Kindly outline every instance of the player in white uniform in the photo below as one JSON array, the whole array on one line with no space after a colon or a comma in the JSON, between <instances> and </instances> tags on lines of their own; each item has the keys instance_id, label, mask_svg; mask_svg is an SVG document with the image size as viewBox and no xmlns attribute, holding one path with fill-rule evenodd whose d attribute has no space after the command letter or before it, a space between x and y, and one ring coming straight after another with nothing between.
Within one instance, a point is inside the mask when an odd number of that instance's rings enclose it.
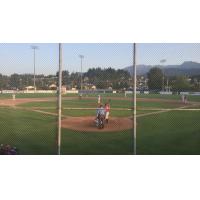
<instances>
[{"instance_id":1,"label":"player in white uniform","mask_svg":"<svg viewBox=\"0 0 200 200\"><path fill-rule=\"evenodd\" d=\"M181 97L182 99L182 103L185 103L185 95L183 93Z\"/></svg>"},{"instance_id":2,"label":"player in white uniform","mask_svg":"<svg viewBox=\"0 0 200 200\"><path fill-rule=\"evenodd\" d=\"M16 96L13 92L12 97L12 99L15 100L16 98Z\"/></svg>"},{"instance_id":3,"label":"player in white uniform","mask_svg":"<svg viewBox=\"0 0 200 200\"><path fill-rule=\"evenodd\" d=\"M102 103L101 102L101 97L102 96L98 95L98 104Z\"/></svg>"}]
</instances>

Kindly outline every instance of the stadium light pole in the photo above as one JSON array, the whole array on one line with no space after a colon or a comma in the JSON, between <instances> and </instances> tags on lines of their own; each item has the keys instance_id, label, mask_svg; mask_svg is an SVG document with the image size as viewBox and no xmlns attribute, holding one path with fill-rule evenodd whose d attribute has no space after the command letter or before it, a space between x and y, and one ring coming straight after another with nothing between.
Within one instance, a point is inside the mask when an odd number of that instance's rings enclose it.
<instances>
[{"instance_id":1,"label":"stadium light pole","mask_svg":"<svg viewBox=\"0 0 200 200\"><path fill-rule=\"evenodd\" d=\"M62 93L62 45L63 44L59 43L59 68L58 85L58 130L57 145L57 149L58 147L57 152L59 156L61 153L61 118L62 112L61 114L62 99L62 95L61 97Z\"/></svg>"},{"instance_id":2,"label":"stadium light pole","mask_svg":"<svg viewBox=\"0 0 200 200\"><path fill-rule=\"evenodd\" d=\"M136 72L137 74L136 67L136 43L134 43L133 46L133 153L135 156L137 152L136 151L136 132L137 134L136 130L137 132L136 123L136 100L137 84L136 86L137 82L137 76Z\"/></svg>"},{"instance_id":3,"label":"stadium light pole","mask_svg":"<svg viewBox=\"0 0 200 200\"><path fill-rule=\"evenodd\" d=\"M81 60L81 92L82 90L82 64L84 57L83 55L79 55L79 57Z\"/></svg>"},{"instance_id":4,"label":"stadium light pole","mask_svg":"<svg viewBox=\"0 0 200 200\"><path fill-rule=\"evenodd\" d=\"M165 91L165 87L164 78L164 67L163 65L163 69L162 72L163 70L163 75L162 86L162 90ZM159 61L161 62L159 63L164 64L166 61L166 59L163 59Z\"/></svg>"},{"instance_id":5,"label":"stadium light pole","mask_svg":"<svg viewBox=\"0 0 200 200\"><path fill-rule=\"evenodd\" d=\"M36 73L36 61L35 63L36 58L35 54L35 50L38 50L39 49L38 46L36 46L32 45L31 48L32 50L33 48L33 58L34 72L34 92L36 92L36 83L35 79Z\"/></svg>"}]
</instances>

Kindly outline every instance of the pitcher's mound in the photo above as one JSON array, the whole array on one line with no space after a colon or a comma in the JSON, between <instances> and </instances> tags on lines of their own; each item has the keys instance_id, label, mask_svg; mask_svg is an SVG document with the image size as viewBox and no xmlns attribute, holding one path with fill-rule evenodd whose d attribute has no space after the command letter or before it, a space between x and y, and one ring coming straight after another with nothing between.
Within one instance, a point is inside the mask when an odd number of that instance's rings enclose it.
<instances>
[{"instance_id":1,"label":"pitcher's mound","mask_svg":"<svg viewBox=\"0 0 200 200\"><path fill-rule=\"evenodd\" d=\"M94 117L69 117L63 120L62 121L62 127L74 130L88 132L106 132L119 131L131 129L133 126L133 121L129 118L111 118L109 119L109 123L105 125L104 129L98 129L95 125L94 121Z\"/></svg>"}]
</instances>

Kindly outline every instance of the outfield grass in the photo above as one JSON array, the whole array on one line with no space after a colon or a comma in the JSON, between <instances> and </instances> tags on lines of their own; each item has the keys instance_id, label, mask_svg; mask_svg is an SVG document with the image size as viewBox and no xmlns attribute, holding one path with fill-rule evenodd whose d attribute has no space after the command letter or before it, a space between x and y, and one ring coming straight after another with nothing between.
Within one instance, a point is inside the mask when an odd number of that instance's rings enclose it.
<instances>
[{"instance_id":1,"label":"outfield grass","mask_svg":"<svg viewBox=\"0 0 200 200\"><path fill-rule=\"evenodd\" d=\"M137 98L145 98L149 99L147 98L154 99L152 98L161 99L168 99L177 100L181 100L181 95L175 95L177 94L172 95L168 95L154 94L137 94ZM124 93L114 93L116 94L110 93L98 93L102 96L101 97L105 98L114 97L123 97L125 96ZM187 95L189 101L200 101L200 95ZM65 94L67 95L63 95L63 97L71 97L69 96L73 97L77 97L78 99L78 94ZM84 93L83 97L87 96L90 97L96 97L99 95L97 94L91 94L85 95ZM126 97L128 98L132 98L132 94L127 94Z\"/></svg>"},{"instance_id":2,"label":"outfield grass","mask_svg":"<svg viewBox=\"0 0 200 200\"><path fill-rule=\"evenodd\" d=\"M137 94L137 98L145 98L150 99L154 98L159 99L179 100L181 101L181 95L168 95L152 94ZM200 100L200 95L187 95L188 101L195 101L199 102Z\"/></svg>"},{"instance_id":3,"label":"outfield grass","mask_svg":"<svg viewBox=\"0 0 200 200\"><path fill-rule=\"evenodd\" d=\"M162 99L166 99L181 100L181 95L170 95L152 94L137 94L137 98L148 98L152 99L153 98ZM56 93L50 94L52 93L47 94L41 93L18 93L20 94L16 94L16 98L35 98L52 97L56 97L57 95ZM100 94L102 98L107 99L110 97L124 97L124 93L114 93L116 94L110 93L98 93ZM189 100L192 101L200 101L200 95L187 95ZM0 99L12 99L12 94L0 94ZM61 96L65 97L77 97L78 99L79 94L66 94ZM83 94L83 97L98 97L98 94ZM132 94L127 94L127 97L130 98L132 97Z\"/></svg>"}]
</instances>

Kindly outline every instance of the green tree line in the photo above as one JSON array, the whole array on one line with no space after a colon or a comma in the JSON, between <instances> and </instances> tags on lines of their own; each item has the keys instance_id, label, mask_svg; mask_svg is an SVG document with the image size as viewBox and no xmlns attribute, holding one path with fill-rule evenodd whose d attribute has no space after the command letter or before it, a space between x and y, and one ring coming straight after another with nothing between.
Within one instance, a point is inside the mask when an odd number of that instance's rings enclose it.
<instances>
[{"instance_id":1,"label":"green tree line","mask_svg":"<svg viewBox=\"0 0 200 200\"><path fill-rule=\"evenodd\" d=\"M177 76L166 76L160 68L156 67L152 68L151 68L147 75L148 81L148 86L149 90L157 90L159 91L163 89L163 85L165 86L165 90L167 90L166 85L167 87L167 84L170 89L170 91L178 92L185 91L200 91L200 75L189 77L185 75Z\"/></svg>"},{"instance_id":2,"label":"green tree line","mask_svg":"<svg viewBox=\"0 0 200 200\"><path fill-rule=\"evenodd\" d=\"M124 88L128 89L132 83L131 77L130 75L127 71L119 69L108 68L104 69L98 68L91 68L86 72L82 74L82 78L83 88L87 88L88 85L94 85L99 89L107 89L111 87L111 88L116 89L124 89ZM20 74L14 73L9 76L0 74L0 90L13 89L17 89L21 90L25 89L25 87L29 86L33 86L34 78L33 74ZM81 84L81 73L79 72L75 72L69 73L69 71L65 70L62 73L62 84L66 86L69 89L75 87L80 90ZM36 75L36 85L37 89L49 89L50 84L58 84L58 72L54 75Z\"/></svg>"}]
</instances>

